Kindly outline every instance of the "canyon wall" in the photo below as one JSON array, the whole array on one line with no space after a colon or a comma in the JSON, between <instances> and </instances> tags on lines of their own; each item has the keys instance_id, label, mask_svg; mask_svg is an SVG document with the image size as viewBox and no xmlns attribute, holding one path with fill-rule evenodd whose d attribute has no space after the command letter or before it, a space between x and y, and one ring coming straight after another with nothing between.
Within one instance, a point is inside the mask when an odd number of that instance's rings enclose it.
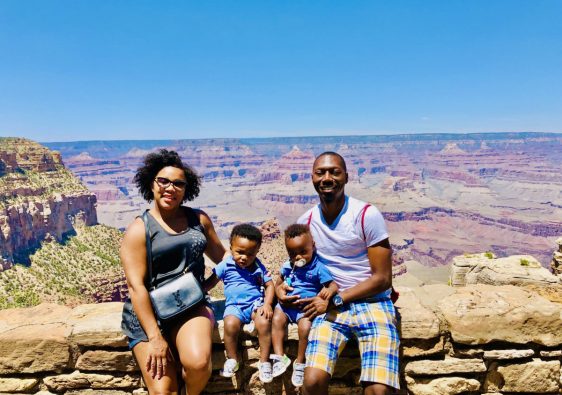
<instances>
[{"instance_id":1,"label":"canyon wall","mask_svg":"<svg viewBox=\"0 0 562 395\"><path fill-rule=\"evenodd\" d=\"M550 250L562 226L562 137L558 134L514 133L492 134L429 134L421 135L302 137L259 139L216 139L161 141L126 141L50 143L49 147L60 151L69 167L98 198L98 216L101 223L123 229L146 206L131 181L145 154L161 147L177 150L204 178L201 194L192 204L207 211L214 221L219 235L226 238L233 223L257 222L276 217L282 228L291 223L308 208L319 202L310 181L310 171L315 155L327 150L336 151L345 157L350 178L346 190L350 195L375 204L387 219L392 241L400 246L406 240L412 241L403 253L407 259L414 259L427 266L447 265L455 255L489 250L501 257L517 253L534 255L546 268L550 261Z\"/></svg>"},{"instance_id":2,"label":"canyon wall","mask_svg":"<svg viewBox=\"0 0 562 395\"><path fill-rule=\"evenodd\" d=\"M61 242L69 235L73 234L76 221L89 225L97 224L96 203L96 195L91 192L66 169L59 154L29 140L14 138L0 138L0 268L6 269L17 263L29 264L29 255L39 248L43 240L55 240Z\"/></svg>"}]
</instances>

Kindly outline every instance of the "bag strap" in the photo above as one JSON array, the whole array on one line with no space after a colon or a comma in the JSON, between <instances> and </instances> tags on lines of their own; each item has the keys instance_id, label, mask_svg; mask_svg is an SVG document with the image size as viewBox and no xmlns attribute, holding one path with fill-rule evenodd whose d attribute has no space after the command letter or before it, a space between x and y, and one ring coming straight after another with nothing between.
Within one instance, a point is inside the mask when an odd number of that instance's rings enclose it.
<instances>
[{"instance_id":1,"label":"bag strap","mask_svg":"<svg viewBox=\"0 0 562 395\"><path fill-rule=\"evenodd\" d=\"M312 220L313 210L312 208L307 222L308 227L309 226L310 226Z\"/></svg>"},{"instance_id":2,"label":"bag strap","mask_svg":"<svg viewBox=\"0 0 562 395\"><path fill-rule=\"evenodd\" d=\"M153 287L152 263L151 239L151 237L148 222L148 208L142 215L141 217L143 221L145 229L145 236L146 242L145 240L146 248L147 264L149 279L149 288L152 289Z\"/></svg>"}]
</instances>

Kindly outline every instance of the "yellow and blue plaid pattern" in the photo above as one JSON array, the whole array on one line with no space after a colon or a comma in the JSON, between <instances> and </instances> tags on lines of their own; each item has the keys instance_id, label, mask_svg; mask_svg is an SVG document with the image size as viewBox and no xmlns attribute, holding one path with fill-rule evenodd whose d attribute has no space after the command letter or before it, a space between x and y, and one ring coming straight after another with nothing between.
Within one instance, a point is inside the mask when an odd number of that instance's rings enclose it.
<instances>
[{"instance_id":1,"label":"yellow and blue plaid pattern","mask_svg":"<svg viewBox=\"0 0 562 395\"><path fill-rule=\"evenodd\" d=\"M306 351L306 367L318 368L332 375L339 355L347 342L352 336L357 339L361 356L361 372L360 381L367 382L381 383L399 389L399 337L396 325L395 309L389 297L375 302L352 302L315 319L309 337L309 341Z\"/></svg>"}]
</instances>

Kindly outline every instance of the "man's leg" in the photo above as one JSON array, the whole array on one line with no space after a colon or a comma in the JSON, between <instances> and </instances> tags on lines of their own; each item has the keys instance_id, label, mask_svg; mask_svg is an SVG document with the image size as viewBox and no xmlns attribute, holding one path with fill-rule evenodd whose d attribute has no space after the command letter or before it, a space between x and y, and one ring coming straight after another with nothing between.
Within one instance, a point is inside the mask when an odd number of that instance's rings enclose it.
<instances>
[{"instance_id":1,"label":"man's leg","mask_svg":"<svg viewBox=\"0 0 562 395\"><path fill-rule=\"evenodd\" d=\"M388 395L392 394L393 388L383 384L378 383L365 382L363 385L364 391L364 395Z\"/></svg>"},{"instance_id":2,"label":"man's leg","mask_svg":"<svg viewBox=\"0 0 562 395\"><path fill-rule=\"evenodd\" d=\"M315 319L312 326L309 336L309 342L306 351L306 366L304 374L304 383L303 388L304 394L311 395L327 395L329 382L335 366L338 357L348 340L346 333L347 326L329 321L324 317Z\"/></svg>"},{"instance_id":3,"label":"man's leg","mask_svg":"<svg viewBox=\"0 0 562 395\"><path fill-rule=\"evenodd\" d=\"M386 395L392 393L392 388L399 388L399 341L394 308L390 299L378 302L368 303L355 303L356 322L360 324L354 328L354 334L357 338L361 357L361 375L360 379L364 388L364 393L368 395Z\"/></svg>"},{"instance_id":4,"label":"man's leg","mask_svg":"<svg viewBox=\"0 0 562 395\"><path fill-rule=\"evenodd\" d=\"M303 395L327 395L328 393L329 382L331 378L330 374L320 369L316 368L311 368L307 367L305 370L305 375L303 389Z\"/></svg>"}]
</instances>

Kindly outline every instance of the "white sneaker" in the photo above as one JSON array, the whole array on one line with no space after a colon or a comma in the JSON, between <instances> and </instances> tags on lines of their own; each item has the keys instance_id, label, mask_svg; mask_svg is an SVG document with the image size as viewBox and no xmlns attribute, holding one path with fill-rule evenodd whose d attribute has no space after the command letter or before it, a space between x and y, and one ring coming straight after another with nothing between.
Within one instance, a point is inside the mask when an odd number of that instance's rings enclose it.
<instances>
[{"instance_id":1,"label":"white sneaker","mask_svg":"<svg viewBox=\"0 0 562 395\"><path fill-rule=\"evenodd\" d=\"M272 366L270 362L260 362L259 367L259 378L262 383L269 383L273 380L272 373Z\"/></svg>"},{"instance_id":2,"label":"white sneaker","mask_svg":"<svg viewBox=\"0 0 562 395\"><path fill-rule=\"evenodd\" d=\"M304 370L306 365L302 363L297 363L296 360L293 364L293 371L291 381L294 387L300 387L303 385L304 379Z\"/></svg>"},{"instance_id":3,"label":"white sneaker","mask_svg":"<svg viewBox=\"0 0 562 395\"><path fill-rule=\"evenodd\" d=\"M291 362L290 358L286 355L281 356L276 354L272 354L271 353L270 358L274 361L272 371L272 377L274 378L279 376L283 374L287 369L290 366Z\"/></svg>"},{"instance_id":4,"label":"white sneaker","mask_svg":"<svg viewBox=\"0 0 562 395\"><path fill-rule=\"evenodd\" d=\"M236 372L238 371L239 367L237 360L230 358L225 361L223 368L220 372L221 377L226 377L228 378L233 377Z\"/></svg>"}]
</instances>

